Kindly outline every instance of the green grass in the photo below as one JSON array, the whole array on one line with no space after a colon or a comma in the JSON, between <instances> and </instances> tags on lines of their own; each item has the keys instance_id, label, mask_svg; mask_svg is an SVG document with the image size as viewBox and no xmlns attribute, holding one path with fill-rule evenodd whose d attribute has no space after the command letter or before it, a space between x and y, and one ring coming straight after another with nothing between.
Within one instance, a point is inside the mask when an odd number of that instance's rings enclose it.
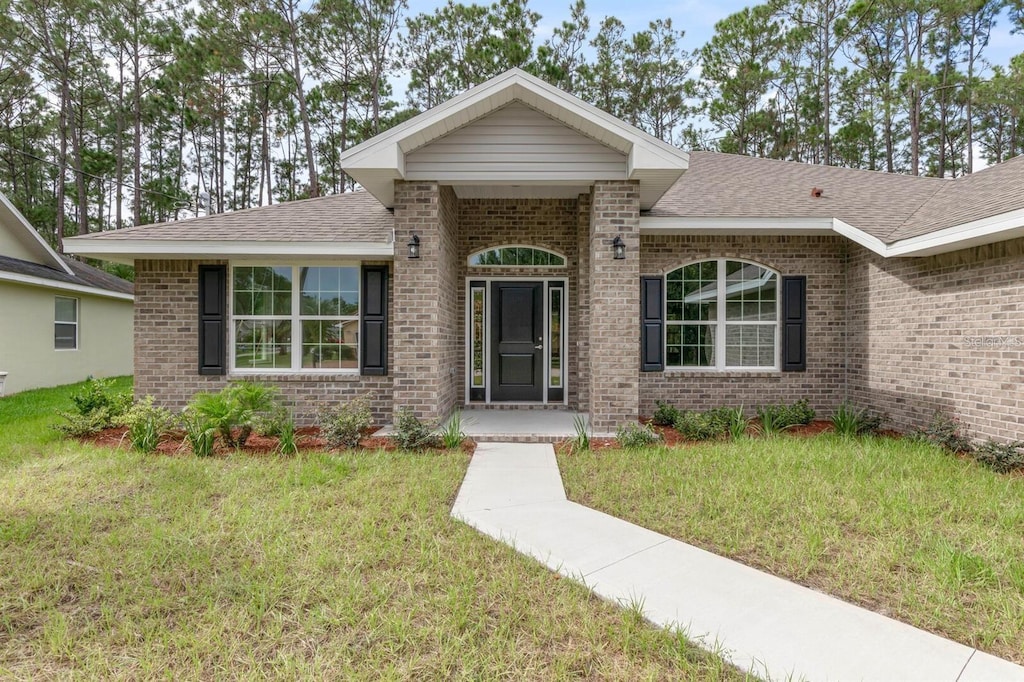
<instances>
[{"instance_id":1,"label":"green grass","mask_svg":"<svg viewBox=\"0 0 1024 682\"><path fill-rule=\"evenodd\" d=\"M851 440L825 435L814 438L781 437L671 449L581 452L558 458L569 497L575 501L864 606L947 637L1024 663L1024 477L998 475L929 445L879 438Z\"/></svg>"},{"instance_id":2,"label":"green grass","mask_svg":"<svg viewBox=\"0 0 1024 682\"><path fill-rule=\"evenodd\" d=\"M741 677L719 659L696 650L679 635L653 628L631 613L594 598L588 591L450 518L449 510L469 460L464 454L386 453L255 458L239 455L206 459L115 452L57 440L48 428L56 410L69 408L69 388L15 395L0 401L0 678L81 678L552 679L734 679Z\"/></svg>"}]
</instances>

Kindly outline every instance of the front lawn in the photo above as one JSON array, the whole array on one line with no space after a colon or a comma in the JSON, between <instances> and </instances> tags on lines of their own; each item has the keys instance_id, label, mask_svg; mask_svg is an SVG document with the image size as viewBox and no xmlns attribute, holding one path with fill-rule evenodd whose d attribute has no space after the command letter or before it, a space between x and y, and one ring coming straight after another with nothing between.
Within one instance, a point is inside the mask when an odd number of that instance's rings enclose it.
<instances>
[{"instance_id":1,"label":"front lawn","mask_svg":"<svg viewBox=\"0 0 1024 682\"><path fill-rule=\"evenodd\" d=\"M1024 477L995 474L970 461L958 459L933 446L885 438L846 441L830 434L809 438L781 437L683 447L559 454L559 463L570 499L734 559L1017 662L1024 662Z\"/></svg>"},{"instance_id":2,"label":"front lawn","mask_svg":"<svg viewBox=\"0 0 1024 682\"><path fill-rule=\"evenodd\" d=\"M734 679L740 676L719 659L698 651L679 636L650 627L629 610L620 610L591 596L588 591L449 518L449 510L468 463L466 454L363 453L252 457L238 454L206 459L115 451L64 441L48 429L56 409L69 409L71 388L24 393L0 400L0 678L121 678L512 679L608 678L617 679Z\"/></svg>"}]
</instances>

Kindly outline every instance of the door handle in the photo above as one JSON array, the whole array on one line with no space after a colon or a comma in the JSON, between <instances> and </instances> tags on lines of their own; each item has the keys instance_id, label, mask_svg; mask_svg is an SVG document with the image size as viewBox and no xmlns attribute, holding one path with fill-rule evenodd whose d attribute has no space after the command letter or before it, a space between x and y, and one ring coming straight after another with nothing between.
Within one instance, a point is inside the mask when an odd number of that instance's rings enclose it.
<instances>
[{"instance_id":1,"label":"door handle","mask_svg":"<svg viewBox=\"0 0 1024 682\"><path fill-rule=\"evenodd\" d=\"M544 348L543 344L539 344L534 346L534 349L538 349L539 350Z\"/></svg>"}]
</instances>

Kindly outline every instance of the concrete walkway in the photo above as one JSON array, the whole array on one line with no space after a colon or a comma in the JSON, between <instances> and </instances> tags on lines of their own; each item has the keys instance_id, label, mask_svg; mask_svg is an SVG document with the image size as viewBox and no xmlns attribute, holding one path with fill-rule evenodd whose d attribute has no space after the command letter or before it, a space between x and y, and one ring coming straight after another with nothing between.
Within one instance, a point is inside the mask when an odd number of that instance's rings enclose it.
<instances>
[{"instance_id":1,"label":"concrete walkway","mask_svg":"<svg viewBox=\"0 0 1024 682\"><path fill-rule=\"evenodd\" d=\"M663 626L681 628L691 640L719 654L737 666L766 679L849 680L927 680L931 681L1024 680L1024 669L998 658L718 556L567 500L551 444L479 444L452 510L453 516L533 557L563 575L582 581L600 596L617 603L641 605L648 619Z\"/></svg>"}]
</instances>

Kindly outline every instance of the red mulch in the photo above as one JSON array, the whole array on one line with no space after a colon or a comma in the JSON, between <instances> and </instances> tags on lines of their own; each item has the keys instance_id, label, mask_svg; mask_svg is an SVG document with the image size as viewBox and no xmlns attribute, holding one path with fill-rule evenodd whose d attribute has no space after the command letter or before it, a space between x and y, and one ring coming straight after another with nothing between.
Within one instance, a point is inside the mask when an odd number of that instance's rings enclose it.
<instances>
[{"instance_id":1,"label":"red mulch","mask_svg":"<svg viewBox=\"0 0 1024 682\"><path fill-rule=\"evenodd\" d=\"M697 445L700 441L692 441L685 438L673 426L661 426L653 424L650 417L641 417L640 423L648 425L661 435L663 443L670 447L683 447ZM805 425L797 425L787 429L783 433L789 436L806 438L813 437L826 432L832 431L832 423L828 420L815 420ZM590 442L591 450L597 451L616 448L617 444L615 438L592 438ZM565 440L556 444L556 449L561 453L568 453L571 449L571 441ZM890 430L881 430L876 435L893 438L903 437L901 433ZM748 428L747 432L748 436L758 437L757 423L755 419Z\"/></svg>"},{"instance_id":2,"label":"red mulch","mask_svg":"<svg viewBox=\"0 0 1024 682\"><path fill-rule=\"evenodd\" d=\"M218 438L213 455L226 455L238 452L255 456L263 456L277 453L279 442L277 437L265 437L254 433L247 440L245 446L238 448L225 447ZM126 427L113 427L79 439L83 442L102 447L127 450L131 447ZM323 452L331 450L316 426L296 428L296 444L300 452L318 451ZM156 452L167 456L191 455L191 451L182 432L175 431L164 435L161 439ZM371 435L375 429L368 429L359 443L359 450L368 452L385 451L393 451L398 448L389 437L375 437ZM459 448L464 452L471 455L476 447L475 441L467 438Z\"/></svg>"}]
</instances>

